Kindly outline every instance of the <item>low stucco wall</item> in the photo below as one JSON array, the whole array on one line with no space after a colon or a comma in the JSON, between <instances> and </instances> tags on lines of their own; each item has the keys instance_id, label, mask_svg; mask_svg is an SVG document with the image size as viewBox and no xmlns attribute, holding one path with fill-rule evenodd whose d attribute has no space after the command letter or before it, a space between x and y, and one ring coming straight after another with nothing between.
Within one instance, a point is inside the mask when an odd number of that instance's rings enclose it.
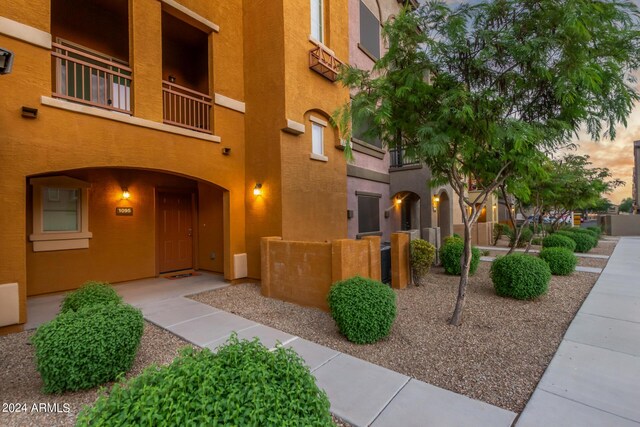
<instances>
[{"instance_id":1,"label":"low stucco wall","mask_svg":"<svg viewBox=\"0 0 640 427\"><path fill-rule=\"evenodd\" d=\"M487 246L492 244L492 237L494 222L488 222L484 223L477 223L473 225L471 230L472 244L473 245ZM464 224L454 224L453 229L455 233L463 237L464 235Z\"/></svg>"},{"instance_id":2,"label":"low stucco wall","mask_svg":"<svg viewBox=\"0 0 640 427\"><path fill-rule=\"evenodd\" d=\"M380 238L376 236L358 240L342 239L326 242L283 241L280 237L264 237L261 241L261 292L265 296L307 306L315 307L328 311L326 297L331 286L336 281L343 280L358 275L380 281Z\"/></svg>"},{"instance_id":3,"label":"low stucco wall","mask_svg":"<svg viewBox=\"0 0 640 427\"><path fill-rule=\"evenodd\" d=\"M600 218L600 224L604 226L604 232L611 236L640 236L640 215L606 215L601 217Z\"/></svg>"}]
</instances>

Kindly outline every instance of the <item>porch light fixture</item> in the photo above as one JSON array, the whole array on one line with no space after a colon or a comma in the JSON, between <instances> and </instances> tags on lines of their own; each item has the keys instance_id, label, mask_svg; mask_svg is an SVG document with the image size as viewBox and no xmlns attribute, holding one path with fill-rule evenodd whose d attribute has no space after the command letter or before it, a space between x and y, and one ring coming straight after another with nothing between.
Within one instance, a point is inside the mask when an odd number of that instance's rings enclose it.
<instances>
[{"instance_id":1,"label":"porch light fixture","mask_svg":"<svg viewBox=\"0 0 640 427\"><path fill-rule=\"evenodd\" d=\"M127 187L122 187L122 200L128 200L130 198L130 194Z\"/></svg>"},{"instance_id":2,"label":"porch light fixture","mask_svg":"<svg viewBox=\"0 0 640 427\"><path fill-rule=\"evenodd\" d=\"M438 195L434 195L433 198L433 211L436 212L437 210L437 206L440 200L439 196Z\"/></svg>"},{"instance_id":3,"label":"porch light fixture","mask_svg":"<svg viewBox=\"0 0 640 427\"><path fill-rule=\"evenodd\" d=\"M254 196L261 196L262 194L262 183L256 183L255 188L254 186L253 192Z\"/></svg>"},{"instance_id":4,"label":"porch light fixture","mask_svg":"<svg viewBox=\"0 0 640 427\"><path fill-rule=\"evenodd\" d=\"M401 205L402 203L402 198L398 196L395 200L395 202L397 205Z\"/></svg>"}]
</instances>

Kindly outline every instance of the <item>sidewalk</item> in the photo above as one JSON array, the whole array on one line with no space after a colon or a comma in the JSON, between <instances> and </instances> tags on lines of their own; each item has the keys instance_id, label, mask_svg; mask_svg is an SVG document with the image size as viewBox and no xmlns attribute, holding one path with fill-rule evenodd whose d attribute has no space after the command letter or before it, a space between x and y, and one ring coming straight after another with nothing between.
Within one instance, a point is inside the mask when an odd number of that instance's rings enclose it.
<instances>
[{"instance_id":1,"label":"sidewalk","mask_svg":"<svg viewBox=\"0 0 640 427\"><path fill-rule=\"evenodd\" d=\"M200 347L206 347L214 350L228 339L232 332L236 332L239 338L252 339L257 336L267 348L273 348L279 342L286 347L293 348L305 361L316 378L318 386L326 391L331 404L331 412L355 426L432 426L510 427L516 417L515 413L442 389L348 355L241 317L186 298L189 295L228 286L219 276L203 273L199 276L170 281L163 278L148 279L116 285L115 289L123 296L124 301L141 309L145 319ZM64 294L28 298L29 320L27 328L33 328L54 318Z\"/></svg>"},{"instance_id":2,"label":"sidewalk","mask_svg":"<svg viewBox=\"0 0 640 427\"><path fill-rule=\"evenodd\" d=\"M603 272L575 317L557 351L516 425L520 427L549 426L640 426L640 237L625 237L620 240Z\"/></svg>"}]
</instances>

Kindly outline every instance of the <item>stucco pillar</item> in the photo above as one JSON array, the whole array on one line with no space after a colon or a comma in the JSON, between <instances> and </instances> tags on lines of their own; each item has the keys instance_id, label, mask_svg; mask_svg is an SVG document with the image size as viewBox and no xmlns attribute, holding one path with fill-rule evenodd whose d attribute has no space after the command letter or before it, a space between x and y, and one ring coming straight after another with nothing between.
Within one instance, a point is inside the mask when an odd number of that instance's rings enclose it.
<instances>
[{"instance_id":1,"label":"stucco pillar","mask_svg":"<svg viewBox=\"0 0 640 427\"><path fill-rule=\"evenodd\" d=\"M409 246L410 236L406 233L392 233L391 238L391 249L392 287L396 289L403 289L407 287L410 278L409 263Z\"/></svg>"}]
</instances>

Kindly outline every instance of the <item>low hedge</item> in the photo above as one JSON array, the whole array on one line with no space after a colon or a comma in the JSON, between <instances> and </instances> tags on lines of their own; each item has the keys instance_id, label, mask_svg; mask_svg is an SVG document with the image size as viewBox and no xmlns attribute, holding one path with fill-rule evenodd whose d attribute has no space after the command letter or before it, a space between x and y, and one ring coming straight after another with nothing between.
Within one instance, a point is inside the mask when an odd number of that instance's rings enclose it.
<instances>
[{"instance_id":1,"label":"low hedge","mask_svg":"<svg viewBox=\"0 0 640 427\"><path fill-rule=\"evenodd\" d=\"M597 234L598 239L602 234L602 228L598 226L590 226L585 229L590 230Z\"/></svg>"},{"instance_id":2,"label":"low hedge","mask_svg":"<svg viewBox=\"0 0 640 427\"><path fill-rule=\"evenodd\" d=\"M418 278L426 275L429 271L434 261L436 253L436 249L434 245L429 242L422 239L415 239L410 242L410 257L411 267L415 276Z\"/></svg>"},{"instance_id":3,"label":"low hedge","mask_svg":"<svg viewBox=\"0 0 640 427\"><path fill-rule=\"evenodd\" d=\"M551 272L549 267L546 262L539 258L523 254L516 253L502 257L498 257L492 264L490 273L496 293L500 296L509 297L522 300L533 299L546 293L551 276Z\"/></svg>"},{"instance_id":4,"label":"low hedge","mask_svg":"<svg viewBox=\"0 0 640 427\"><path fill-rule=\"evenodd\" d=\"M568 275L574 272L578 261L577 257L569 249L561 247L552 247L548 248L541 249L539 256L543 260L549 265L550 270L553 275Z\"/></svg>"},{"instance_id":5,"label":"low hedge","mask_svg":"<svg viewBox=\"0 0 640 427\"><path fill-rule=\"evenodd\" d=\"M546 237L542 240L542 244L543 248L559 247L567 249L573 252L576 248L576 244L574 240L570 237L566 236L556 233L555 233Z\"/></svg>"},{"instance_id":6,"label":"low hedge","mask_svg":"<svg viewBox=\"0 0 640 427\"><path fill-rule=\"evenodd\" d=\"M97 281L87 281L80 288L66 295L61 304L61 312L65 313L69 311L76 311L83 307L101 304L118 303L122 303L122 298L113 288L109 283Z\"/></svg>"},{"instance_id":7,"label":"low hedge","mask_svg":"<svg viewBox=\"0 0 640 427\"><path fill-rule=\"evenodd\" d=\"M84 408L77 417L77 426L124 425L140 426L167 425L305 426L333 426L329 401L325 392L320 389L302 359L291 349L278 346L274 351L270 351L257 341L239 341L235 335L214 354L209 349L197 350L187 348L168 366L146 368L140 376L115 384L110 392L99 397L92 406Z\"/></svg>"},{"instance_id":8,"label":"low hedge","mask_svg":"<svg viewBox=\"0 0 640 427\"><path fill-rule=\"evenodd\" d=\"M464 242L460 237L453 237L446 238L440 250L440 260L447 274L456 275L461 275L461 261L464 251ZM479 265L481 253L478 248L472 247L472 256L469 274L474 275Z\"/></svg>"},{"instance_id":9,"label":"low hedge","mask_svg":"<svg viewBox=\"0 0 640 427\"><path fill-rule=\"evenodd\" d=\"M35 349L36 365L44 383L44 393L57 393L91 388L117 378L120 374L128 371L131 367L139 346L144 327L143 318L140 310L125 304L100 304L82 307L75 311L71 310L60 314L52 321L39 327L32 339Z\"/></svg>"},{"instance_id":10,"label":"low hedge","mask_svg":"<svg viewBox=\"0 0 640 427\"><path fill-rule=\"evenodd\" d=\"M388 286L375 280L357 276L333 284L329 292L327 299L331 314L337 325L339 330L349 341L359 344L373 343L380 340L388 335L397 314L395 292Z\"/></svg>"},{"instance_id":11,"label":"low hedge","mask_svg":"<svg viewBox=\"0 0 640 427\"><path fill-rule=\"evenodd\" d=\"M589 234L580 232L570 231L559 231L554 234L566 236L572 239L576 244L575 252L585 253L595 247L597 243L596 239Z\"/></svg>"}]
</instances>

